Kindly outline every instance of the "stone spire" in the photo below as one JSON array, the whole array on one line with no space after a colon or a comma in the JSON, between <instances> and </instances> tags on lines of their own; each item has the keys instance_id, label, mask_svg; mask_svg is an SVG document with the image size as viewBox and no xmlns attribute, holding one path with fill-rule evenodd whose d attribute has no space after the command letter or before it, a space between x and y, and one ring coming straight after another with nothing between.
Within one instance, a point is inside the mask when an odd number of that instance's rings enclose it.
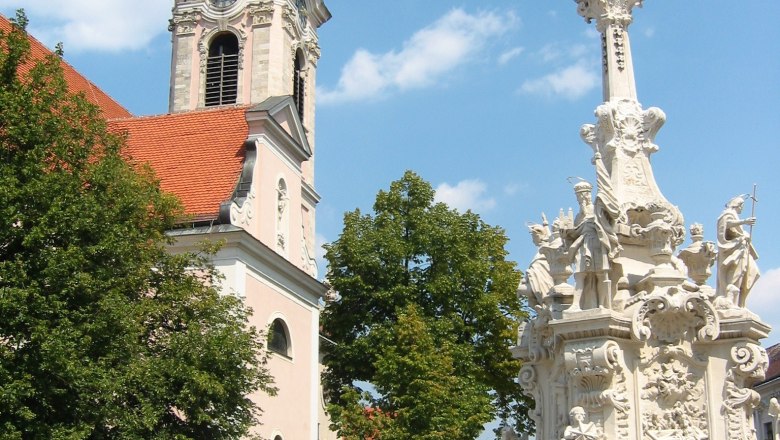
<instances>
[{"instance_id":1,"label":"stone spire","mask_svg":"<svg viewBox=\"0 0 780 440\"><path fill-rule=\"evenodd\" d=\"M635 6L641 6L642 0L576 0L578 13L589 23L595 22L602 39L604 103L595 109L596 123L583 125L580 132L581 139L593 149L592 162L596 168L597 202L609 218L614 232L623 248L633 247L638 253L636 258L643 264L655 264L652 257L660 252L668 256L683 241L685 229L682 213L664 197L655 180L650 161L651 155L659 150L654 138L666 120L665 112L654 107L644 110L637 98L628 28L633 19L632 11ZM654 221L657 226L664 222L664 244L656 249L645 245L658 240L656 227L651 234L646 230ZM647 269L639 266L636 271L644 273Z\"/></svg>"},{"instance_id":2,"label":"stone spire","mask_svg":"<svg viewBox=\"0 0 780 440\"><path fill-rule=\"evenodd\" d=\"M628 31L628 27L633 22L632 9L636 6L641 6L643 0L575 0L578 4L578 12L589 23L595 20L597 29L601 34L603 62L604 101L610 101L616 99L625 99L636 100L637 96Z\"/></svg>"}]
</instances>

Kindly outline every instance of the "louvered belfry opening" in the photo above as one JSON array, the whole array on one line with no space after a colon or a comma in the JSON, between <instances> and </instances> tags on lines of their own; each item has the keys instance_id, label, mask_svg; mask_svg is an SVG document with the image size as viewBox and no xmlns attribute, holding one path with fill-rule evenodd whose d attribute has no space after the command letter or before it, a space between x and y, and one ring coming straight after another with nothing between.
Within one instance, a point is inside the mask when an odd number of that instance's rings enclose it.
<instances>
[{"instance_id":1,"label":"louvered belfry opening","mask_svg":"<svg viewBox=\"0 0 780 440\"><path fill-rule=\"evenodd\" d=\"M213 106L235 104L237 100L239 43L237 38L234 34L227 32L216 36L209 47L206 71L205 106Z\"/></svg>"},{"instance_id":2,"label":"louvered belfry opening","mask_svg":"<svg viewBox=\"0 0 780 440\"><path fill-rule=\"evenodd\" d=\"M303 73L304 67L304 57L302 51L299 49L296 53L294 64L293 87L293 98L297 108L300 119L303 120L304 114L304 105L305 81Z\"/></svg>"}]
</instances>

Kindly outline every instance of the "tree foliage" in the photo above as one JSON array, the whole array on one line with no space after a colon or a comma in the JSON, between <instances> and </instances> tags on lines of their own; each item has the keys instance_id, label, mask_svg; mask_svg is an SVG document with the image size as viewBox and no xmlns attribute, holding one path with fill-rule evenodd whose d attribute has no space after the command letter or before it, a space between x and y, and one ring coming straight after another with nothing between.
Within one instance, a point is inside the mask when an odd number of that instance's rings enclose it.
<instances>
[{"instance_id":1,"label":"tree foliage","mask_svg":"<svg viewBox=\"0 0 780 440\"><path fill-rule=\"evenodd\" d=\"M24 14L20 12L11 31L0 33L0 439L241 439L260 412L246 396L255 390L274 391L267 369L260 334L246 324L249 311L235 298L220 295L215 286L218 280L203 255L168 253L166 233L183 214L176 199L162 192L149 170L139 171L122 159L122 138L109 134L97 108L80 96L69 94L58 55L39 61L31 59Z\"/></svg>"},{"instance_id":2,"label":"tree foliage","mask_svg":"<svg viewBox=\"0 0 780 440\"><path fill-rule=\"evenodd\" d=\"M515 343L517 324L523 315L515 293L520 276L511 262L505 260L505 233L499 228L491 227L470 211L462 214L434 201L434 192L430 184L408 171L401 180L392 183L389 191L379 191L372 214L364 215L358 210L345 214L344 231L335 242L327 246L328 278L340 297L328 305L323 314L324 330L336 344L326 348L326 387L330 393L335 424L344 433L349 431L357 413L368 407L381 413L377 439L472 439L478 436L484 423L495 417L520 416L519 424L523 427L525 401L515 379L520 367L519 361L512 358L509 347ZM376 388L377 396L361 396L353 390L355 381L369 382Z\"/></svg>"}]
</instances>

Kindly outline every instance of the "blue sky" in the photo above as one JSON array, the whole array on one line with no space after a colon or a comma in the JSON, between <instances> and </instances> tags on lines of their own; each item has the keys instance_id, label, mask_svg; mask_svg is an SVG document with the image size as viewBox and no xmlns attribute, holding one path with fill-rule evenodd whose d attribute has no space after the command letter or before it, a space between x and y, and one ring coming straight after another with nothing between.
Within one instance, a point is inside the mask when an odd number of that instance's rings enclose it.
<instances>
[{"instance_id":1,"label":"blue sky","mask_svg":"<svg viewBox=\"0 0 780 440\"><path fill-rule=\"evenodd\" d=\"M579 140L579 126L593 122L593 110L601 101L599 41L593 25L585 24L572 0L380 1L326 0L334 17L320 29L321 58L318 65L318 89L316 186L323 198L317 212L318 239L323 243L338 237L343 212L357 208L370 209L376 192L412 168L438 188L438 197L462 209L472 208L488 222L505 228L510 238L509 255L524 270L534 252L525 224L539 219L542 210L549 216L576 204L567 176L580 176L594 181L589 148ZM780 228L780 148L777 131L780 127L780 3L776 0L700 0L696 1L650 0L634 12L635 20L630 29L639 98L643 105L661 107L668 119L655 140L662 149L652 157L656 179L667 199L681 208L687 223L702 222L707 240L715 240L715 222L727 199L758 186L757 224L753 233L763 276L748 302L762 318L780 328ZM0 12L11 16L15 8L25 7L31 19L30 30L47 44L63 40L68 61L137 115L166 112L170 61L170 38L166 29L171 4L161 0L0 0ZM780 342L779 330L764 343Z\"/></svg>"}]
</instances>

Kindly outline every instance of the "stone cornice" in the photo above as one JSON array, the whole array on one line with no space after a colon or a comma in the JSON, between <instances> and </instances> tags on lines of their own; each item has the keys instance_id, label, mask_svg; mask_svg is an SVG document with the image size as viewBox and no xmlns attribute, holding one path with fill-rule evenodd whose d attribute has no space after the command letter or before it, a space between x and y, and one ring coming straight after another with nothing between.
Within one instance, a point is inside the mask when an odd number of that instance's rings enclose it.
<instances>
[{"instance_id":1,"label":"stone cornice","mask_svg":"<svg viewBox=\"0 0 780 440\"><path fill-rule=\"evenodd\" d=\"M293 295L300 300L313 307L319 307L319 300L324 299L328 289L320 282L262 243L246 231L234 226L221 225L217 226L203 227L169 231L168 235L175 238L176 242L171 248L173 252L197 251L200 242L205 238L225 241L215 258L219 259L230 256L244 262L255 272L279 288Z\"/></svg>"}]
</instances>

